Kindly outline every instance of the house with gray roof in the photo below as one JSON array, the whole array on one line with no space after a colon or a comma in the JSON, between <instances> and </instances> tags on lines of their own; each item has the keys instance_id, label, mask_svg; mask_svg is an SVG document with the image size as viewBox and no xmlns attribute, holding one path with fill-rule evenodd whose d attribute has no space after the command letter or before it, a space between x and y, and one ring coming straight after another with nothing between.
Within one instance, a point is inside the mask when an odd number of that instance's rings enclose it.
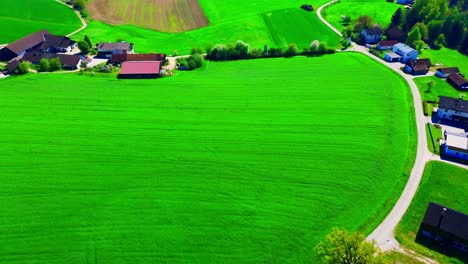
<instances>
[{"instance_id":1,"label":"house with gray roof","mask_svg":"<svg viewBox=\"0 0 468 264\"><path fill-rule=\"evenodd\" d=\"M134 52L133 46L131 43L125 42L119 42L115 43L99 43L97 46L98 52L97 57L110 59L113 54L133 54Z\"/></svg>"},{"instance_id":2,"label":"house with gray roof","mask_svg":"<svg viewBox=\"0 0 468 264\"><path fill-rule=\"evenodd\" d=\"M439 119L444 119L461 123L462 124L468 124L468 101L466 101L461 98L455 98L440 96L437 115Z\"/></svg>"},{"instance_id":3,"label":"house with gray roof","mask_svg":"<svg viewBox=\"0 0 468 264\"><path fill-rule=\"evenodd\" d=\"M404 62L405 62L411 59L417 59L417 58L419 54L416 50L407 45L403 43L398 43L393 46L393 52L401 56L401 61Z\"/></svg>"}]
</instances>

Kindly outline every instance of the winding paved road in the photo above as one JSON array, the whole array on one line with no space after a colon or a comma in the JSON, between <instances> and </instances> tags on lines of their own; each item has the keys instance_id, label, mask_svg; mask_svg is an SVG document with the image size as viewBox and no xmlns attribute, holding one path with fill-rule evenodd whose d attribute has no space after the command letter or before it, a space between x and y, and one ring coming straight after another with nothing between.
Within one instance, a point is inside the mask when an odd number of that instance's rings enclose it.
<instances>
[{"instance_id":1,"label":"winding paved road","mask_svg":"<svg viewBox=\"0 0 468 264\"><path fill-rule=\"evenodd\" d=\"M73 9L71 6L59 0L57 0L55 1L70 8L73 10L80 20L82 24L82 26L78 29L74 31L73 32L66 35L68 37L72 36L73 35L78 33L83 30L87 27L87 23L86 22L82 17L79 11Z\"/></svg>"},{"instance_id":2,"label":"winding paved road","mask_svg":"<svg viewBox=\"0 0 468 264\"><path fill-rule=\"evenodd\" d=\"M395 249L400 250L399 244L394 237L394 232L396 227L402 218L408 208L416 193L424 171L425 165L428 161L434 160L441 161L463 168L468 169L468 166L441 160L439 156L434 155L430 153L427 147L427 141L425 127L427 120L423 113L421 96L412 76L406 74L401 70L402 64L398 63L388 63L380 59L369 53L365 47L352 43L353 47L349 51L360 53L371 58L392 69L406 80L410 87L413 96L418 138L416 159L408 181L401 195L391 211L384 220L367 238L369 241L374 240L379 247L384 251ZM321 11L326 7L338 1L334 0L318 8L316 13L319 19L333 31L342 37L342 34L322 17Z\"/></svg>"}]
</instances>

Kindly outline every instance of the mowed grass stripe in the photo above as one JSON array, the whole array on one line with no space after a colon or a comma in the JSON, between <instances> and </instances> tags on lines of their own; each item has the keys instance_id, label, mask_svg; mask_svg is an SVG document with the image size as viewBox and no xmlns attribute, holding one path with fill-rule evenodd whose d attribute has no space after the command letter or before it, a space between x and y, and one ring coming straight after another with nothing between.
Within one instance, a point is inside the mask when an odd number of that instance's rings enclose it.
<instances>
[{"instance_id":1,"label":"mowed grass stripe","mask_svg":"<svg viewBox=\"0 0 468 264\"><path fill-rule=\"evenodd\" d=\"M174 77L151 81L121 81L111 78L70 75L30 75L0 81L1 123L0 182L5 190L0 196L0 233L0 261L15 263L28 259L39 262L58 263L66 259L68 263L93 262L147 262L196 263L217 262L240 263L276 262L283 263L314 262L313 245L334 226L365 230L379 222L369 223L372 218L382 218L388 202L400 192L406 180L403 170L412 157L407 150L415 147L408 135L414 133L406 93L407 87L403 80L377 63L361 55L349 53L317 58L301 58L209 63L205 68L192 73L179 73ZM373 86L362 85L364 79Z\"/></svg>"}]
</instances>

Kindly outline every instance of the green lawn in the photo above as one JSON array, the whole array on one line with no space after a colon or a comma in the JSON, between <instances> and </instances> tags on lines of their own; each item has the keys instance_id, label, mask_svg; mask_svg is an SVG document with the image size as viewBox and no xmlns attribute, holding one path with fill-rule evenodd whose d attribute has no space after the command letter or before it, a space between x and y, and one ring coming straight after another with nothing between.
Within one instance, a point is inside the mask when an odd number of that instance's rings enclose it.
<instances>
[{"instance_id":1,"label":"green lawn","mask_svg":"<svg viewBox=\"0 0 468 264\"><path fill-rule=\"evenodd\" d=\"M278 46L284 48L291 42L296 42L301 50L309 45L315 39L328 42L337 48L339 39L332 31L326 28L317 18L315 13L301 10L300 5L304 3L300 0L286 1L268 1L264 0L256 1L247 0L233 1L224 1L202 0L201 5L211 23L208 27L181 33L166 33L130 26L113 26L97 21L90 22L87 29L74 37L79 40L88 34L93 42L110 41L121 39L134 43L137 52L147 52L154 51L172 54L175 49L180 54L188 54L193 47L205 48L209 45L233 43L238 40L242 40L254 47L262 48L266 44L272 47ZM264 17L269 13L273 14L273 21L268 20L266 25ZM319 0L317 6L327 0ZM278 38L285 39L278 42Z\"/></svg>"},{"instance_id":2,"label":"green lawn","mask_svg":"<svg viewBox=\"0 0 468 264\"><path fill-rule=\"evenodd\" d=\"M155 80L118 80L114 77L92 77L73 74L29 74L23 77L11 77L0 81L1 124L0 181L3 191L0 197L0 262L77 263L85 262L116 263L314 263L313 247L334 225L368 233L380 222L395 202L405 183L414 160L415 138L414 120L409 89L402 78L373 60L359 54L345 53L313 58L302 57L214 63L194 72L178 72L174 77Z\"/></svg>"},{"instance_id":3,"label":"green lawn","mask_svg":"<svg viewBox=\"0 0 468 264\"><path fill-rule=\"evenodd\" d=\"M435 202L444 205L453 209L462 211L467 214L468 200L462 198L466 196L466 192L468 189L468 181L466 180L467 170L443 163L439 162L429 162L426 167L422 180L417 193L408 210L399 225L396 231L397 239L405 246L417 251L419 253L433 258L441 263L463 263L461 262L453 262L447 257L414 242L418 230L426 209L429 202Z\"/></svg>"},{"instance_id":4,"label":"green lawn","mask_svg":"<svg viewBox=\"0 0 468 264\"><path fill-rule=\"evenodd\" d=\"M397 9L402 6L395 3L390 3L383 0L340 0L339 2L334 4L330 6L325 9L322 14L327 21L339 30L342 30L344 27L341 16L343 15L351 17L351 27L358 17L363 15L367 15L373 18L374 22L378 23L384 28L390 24L392 16Z\"/></svg>"},{"instance_id":5,"label":"green lawn","mask_svg":"<svg viewBox=\"0 0 468 264\"><path fill-rule=\"evenodd\" d=\"M442 133L442 129L440 128L436 128L434 125L430 124L426 124L426 133L428 148L431 152L435 154L440 155L440 149L439 140L443 138Z\"/></svg>"},{"instance_id":6,"label":"green lawn","mask_svg":"<svg viewBox=\"0 0 468 264\"><path fill-rule=\"evenodd\" d=\"M429 49L423 50L419 57L422 58L430 58L432 63L432 64L441 63L441 66L436 66L436 68L443 67L458 67L463 74L468 75L468 56L460 53L458 51L446 48L441 48L443 49L437 50Z\"/></svg>"},{"instance_id":7,"label":"green lawn","mask_svg":"<svg viewBox=\"0 0 468 264\"><path fill-rule=\"evenodd\" d=\"M0 36L0 43L8 43L24 36L42 29L46 29L53 34L62 34L64 35L72 32L81 26L81 22L75 13L69 8L52 0L23 0L19 1L15 0L2 0L0 7L0 28L2 28Z\"/></svg>"},{"instance_id":8,"label":"green lawn","mask_svg":"<svg viewBox=\"0 0 468 264\"><path fill-rule=\"evenodd\" d=\"M467 96L468 94L466 92L462 92L456 89L447 83L445 79L441 79L435 76L430 77L420 77L413 79L417 85L423 100L435 101L439 101L439 96L445 96L458 98L460 96ZM430 81L434 81L435 85L428 91L427 83Z\"/></svg>"}]
</instances>

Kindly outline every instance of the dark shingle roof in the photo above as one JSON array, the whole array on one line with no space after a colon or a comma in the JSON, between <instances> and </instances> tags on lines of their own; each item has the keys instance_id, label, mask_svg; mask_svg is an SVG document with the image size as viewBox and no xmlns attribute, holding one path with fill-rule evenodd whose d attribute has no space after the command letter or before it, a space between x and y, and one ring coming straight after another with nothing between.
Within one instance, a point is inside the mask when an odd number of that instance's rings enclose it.
<instances>
[{"instance_id":1,"label":"dark shingle roof","mask_svg":"<svg viewBox=\"0 0 468 264\"><path fill-rule=\"evenodd\" d=\"M460 238L464 240L468 240L468 215L465 214L433 202L430 202L426 211L425 215L422 223L439 229L439 221L440 223L440 230L448 233ZM441 220L441 215L444 209L446 208L445 214Z\"/></svg>"},{"instance_id":2,"label":"dark shingle roof","mask_svg":"<svg viewBox=\"0 0 468 264\"><path fill-rule=\"evenodd\" d=\"M416 72L429 70L429 69L431 65L430 59L410 59L406 64L416 71Z\"/></svg>"},{"instance_id":3,"label":"dark shingle roof","mask_svg":"<svg viewBox=\"0 0 468 264\"><path fill-rule=\"evenodd\" d=\"M468 101L464 101L463 99L459 98L454 98L442 96L440 96L439 104L439 108L443 108L444 109L457 111L462 112L468 112Z\"/></svg>"},{"instance_id":4,"label":"dark shingle roof","mask_svg":"<svg viewBox=\"0 0 468 264\"><path fill-rule=\"evenodd\" d=\"M365 30L367 35L382 35L382 28L378 26L376 26L372 28L366 28Z\"/></svg>"},{"instance_id":5,"label":"dark shingle roof","mask_svg":"<svg viewBox=\"0 0 468 264\"><path fill-rule=\"evenodd\" d=\"M21 59L21 61L27 61L33 64L38 64L42 58L44 54L43 52L37 51L29 51L25 53Z\"/></svg>"},{"instance_id":6,"label":"dark shingle roof","mask_svg":"<svg viewBox=\"0 0 468 264\"><path fill-rule=\"evenodd\" d=\"M66 48L74 44L74 42L67 37L66 36L50 35L45 35L45 41L42 45L41 47L42 49L57 48Z\"/></svg>"},{"instance_id":7,"label":"dark shingle roof","mask_svg":"<svg viewBox=\"0 0 468 264\"><path fill-rule=\"evenodd\" d=\"M120 50L124 50L128 51L132 50L132 44L127 42L120 42L116 43L99 43L98 46L98 50L101 51L107 51Z\"/></svg>"},{"instance_id":8,"label":"dark shingle roof","mask_svg":"<svg viewBox=\"0 0 468 264\"><path fill-rule=\"evenodd\" d=\"M63 68L72 68L77 66L81 59L81 56L77 55L59 54L55 54L47 53L43 55L43 58L49 59L49 60L57 57L59 58Z\"/></svg>"},{"instance_id":9,"label":"dark shingle roof","mask_svg":"<svg viewBox=\"0 0 468 264\"><path fill-rule=\"evenodd\" d=\"M451 67L447 68L439 68L436 70L442 73L445 74L459 73L460 72L458 68L459 67Z\"/></svg>"},{"instance_id":10,"label":"dark shingle roof","mask_svg":"<svg viewBox=\"0 0 468 264\"><path fill-rule=\"evenodd\" d=\"M458 86L462 86L461 85L468 82L461 74L455 73L454 74L450 74L447 79L453 83Z\"/></svg>"},{"instance_id":11,"label":"dark shingle roof","mask_svg":"<svg viewBox=\"0 0 468 264\"><path fill-rule=\"evenodd\" d=\"M31 34L16 41L7 45L6 49L7 48L17 54L18 54L24 51L32 48L42 43L45 39L45 35L50 35L50 33L49 32L45 30L41 30L41 31Z\"/></svg>"},{"instance_id":12,"label":"dark shingle roof","mask_svg":"<svg viewBox=\"0 0 468 264\"><path fill-rule=\"evenodd\" d=\"M392 46L398 43L398 41L396 40L385 40L387 41L382 41L378 42L378 45L384 47L388 46Z\"/></svg>"}]
</instances>

